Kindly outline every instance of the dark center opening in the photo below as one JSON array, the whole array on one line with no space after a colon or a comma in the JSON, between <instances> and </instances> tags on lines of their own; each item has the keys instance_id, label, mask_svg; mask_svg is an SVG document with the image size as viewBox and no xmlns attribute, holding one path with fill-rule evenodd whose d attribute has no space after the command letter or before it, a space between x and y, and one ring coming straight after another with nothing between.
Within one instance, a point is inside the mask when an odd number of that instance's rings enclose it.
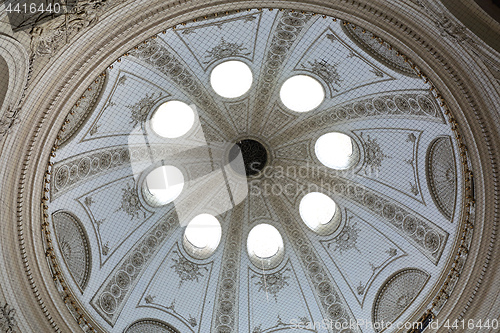
<instances>
[{"instance_id":1,"label":"dark center opening","mask_svg":"<svg viewBox=\"0 0 500 333\"><path fill-rule=\"evenodd\" d=\"M258 141L250 139L246 139L236 142L229 152L229 159L231 167L238 173L242 175L251 176L257 175L266 165L268 156L265 147ZM243 164L241 163L241 159L237 158L240 153L241 153L243 160Z\"/></svg>"}]
</instances>

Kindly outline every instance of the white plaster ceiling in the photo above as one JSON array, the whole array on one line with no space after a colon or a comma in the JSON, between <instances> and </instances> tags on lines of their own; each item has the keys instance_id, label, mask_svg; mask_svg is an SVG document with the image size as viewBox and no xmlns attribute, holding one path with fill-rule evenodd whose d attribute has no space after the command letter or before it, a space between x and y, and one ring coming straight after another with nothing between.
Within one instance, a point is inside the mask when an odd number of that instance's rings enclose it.
<instances>
[{"instance_id":1,"label":"white plaster ceiling","mask_svg":"<svg viewBox=\"0 0 500 333\"><path fill-rule=\"evenodd\" d=\"M444 270L456 232L458 212L454 212L455 199L461 200L460 186L452 186L454 178L460 179L460 168L455 168L455 141L451 153L445 137L454 137L427 85L416 76L406 75L377 59L346 35L342 22L329 17L268 9L241 12L170 29L134 49L107 71L104 85L94 83L95 104L88 102L79 127L57 152L48 213L69 212L81 222L82 228L54 230L59 242L55 250L82 306L109 332L122 332L132 323L143 318L163 321L181 332L269 332L293 327L294 323L320 322L329 318L373 321L373 313L404 311L398 320L407 319L421 304ZM227 186L221 175L225 145L243 138L255 138L265 144L271 158L265 173L251 180L246 192L246 181L232 189L242 198L235 208L227 197ZM148 205L140 192L146 170L173 155L190 182L183 198L161 208ZM190 208L214 210L222 226L222 241L211 257L201 260L191 257L181 245L186 221ZM302 222L298 209L301 197L309 192L313 183L336 202L342 215L339 229L331 235L319 236ZM176 99L196 106L195 128L180 139L163 139L152 133L149 122L152 113L162 102ZM286 79L297 74L311 75L323 84L327 98L316 110L303 113L290 112L279 100L279 88ZM266 222L278 228L284 240L284 258L276 268L265 270L249 261L245 239L253 226ZM341 132L351 136L359 150L359 160L351 169L339 172L322 168L314 153L315 140L327 132ZM254 82L250 91L239 99L223 99L210 87L210 71L214 66L228 59L244 61L252 70ZM89 271L88 282L80 287L71 276L87 260ZM88 259L73 260L77 250L84 257L85 247L77 234L88 237ZM440 137L441 153L429 160L430 146ZM408 272L394 285L384 285L387 280L397 272ZM446 204L433 197L431 188L448 194ZM409 268L429 275L425 283L420 280ZM379 55L393 56L392 51L380 46ZM423 287L413 292L404 286L421 283ZM282 170L304 171L297 178ZM214 156L206 155L206 143L213 148ZM389 294L376 309L377 297Z\"/></svg>"}]
</instances>

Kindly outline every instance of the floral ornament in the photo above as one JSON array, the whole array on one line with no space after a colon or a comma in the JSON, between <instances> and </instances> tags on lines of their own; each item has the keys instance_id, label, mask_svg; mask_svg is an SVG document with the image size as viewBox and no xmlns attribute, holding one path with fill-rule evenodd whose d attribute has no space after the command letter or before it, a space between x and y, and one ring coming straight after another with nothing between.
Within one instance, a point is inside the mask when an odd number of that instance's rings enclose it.
<instances>
[{"instance_id":1,"label":"floral ornament","mask_svg":"<svg viewBox=\"0 0 500 333\"><path fill-rule=\"evenodd\" d=\"M145 297L145 301L147 304L151 304L153 303L155 298L156 298L156 296L148 295Z\"/></svg>"},{"instance_id":2,"label":"floral ornament","mask_svg":"<svg viewBox=\"0 0 500 333\"><path fill-rule=\"evenodd\" d=\"M182 30L182 34L186 35L194 33L196 29L194 28L187 28Z\"/></svg>"},{"instance_id":3,"label":"floral ornament","mask_svg":"<svg viewBox=\"0 0 500 333\"><path fill-rule=\"evenodd\" d=\"M266 331L278 331L274 329L276 329L282 326L287 326L287 322L286 324L278 313L276 321L276 325L273 326L269 328L263 329L262 328L262 324L258 324L260 325L254 327L252 331L252 333L262 333ZM296 323L302 326L306 326L311 323L310 322L307 318L308 317L299 317L300 322Z\"/></svg>"},{"instance_id":4,"label":"floral ornament","mask_svg":"<svg viewBox=\"0 0 500 333\"><path fill-rule=\"evenodd\" d=\"M387 158L392 158L389 156L384 154L381 148L376 139L371 139L368 134L366 141L363 137L363 133L361 133L361 137L364 141L365 151L365 161L367 165L365 172L368 172L368 168L371 173L374 170L378 171L381 166L382 161Z\"/></svg>"},{"instance_id":5,"label":"floral ornament","mask_svg":"<svg viewBox=\"0 0 500 333\"><path fill-rule=\"evenodd\" d=\"M315 74L319 76L325 81L330 84L334 84L340 86L343 80L340 76L337 71L337 67L340 63L330 64L323 59L319 61L315 59L313 62L309 61L308 60L308 64L302 64L302 67L309 70ZM338 89L332 88L334 91L338 91Z\"/></svg>"},{"instance_id":6,"label":"floral ornament","mask_svg":"<svg viewBox=\"0 0 500 333\"><path fill-rule=\"evenodd\" d=\"M372 72L375 76L380 77L382 77L380 78L384 77L384 73L380 70L376 68L372 68L371 70L370 68L370 72Z\"/></svg>"},{"instance_id":7,"label":"floral ornament","mask_svg":"<svg viewBox=\"0 0 500 333\"><path fill-rule=\"evenodd\" d=\"M104 219L96 220L95 223L97 227L98 230L100 230L100 226L106 221L105 217Z\"/></svg>"},{"instance_id":8,"label":"floral ornament","mask_svg":"<svg viewBox=\"0 0 500 333\"><path fill-rule=\"evenodd\" d=\"M60 188L64 187L67 183L69 178L69 170L67 167L63 166L57 170L55 177L55 181L56 187Z\"/></svg>"},{"instance_id":9,"label":"floral ornament","mask_svg":"<svg viewBox=\"0 0 500 333\"><path fill-rule=\"evenodd\" d=\"M109 242L106 242L102 247L102 254L106 256L108 255L110 250L109 246Z\"/></svg>"},{"instance_id":10,"label":"floral ornament","mask_svg":"<svg viewBox=\"0 0 500 333\"><path fill-rule=\"evenodd\" d=\"M386 253L389 254L390 257L392 257L396 256L398 252L397 253L397 249L393 248L391 248L387 250Z\"/></svg>"},{"instance_id":11,"label":"floral ornament","mask_svg":"<svg viewBox=\"0 0 500 333\"><path fill-rule=\"evenodd\" d=\"M410 142L415 143L417 138L416 137L414 133L410 133L409 135L408 133L408 139L407 137L406 142Z\"/></svg>"},{"instance_id":12,"label":"floral ornament","mask_svg":"<svg viewBox=\"0 0 500 333\"><path fill-rule=\"evenodd\" d=\"M276 303L277 301L277 295L285 286L289 285L286 280L290 278L287 276L281 272L277 272L269 275L264 274L258 276L253 274L252 278L257 277L260 279L254 284L260 287L258 291L264 290L265 292L270 294L274 296ZM288 267L285 271L289 271Z\"/></svg>"},{"instance_id":13,"label":"floral ornament","mask_svg":"<svg viewBox=\"0 0 500 333\"><path fill-rule=\"evenodd\" d=\"M418 187L417 185L412 183L413 182L409 182L410 186L411 190L410 188L411 193L415 195L416 197L419 193Z\"/></svg>"},{"instance_id":14,"label":"floral ornament","mask_svg":"<svg viewBox=\"0 0 500 333\"><path fill-rule=\"evenodd\" d=\"M127 77L126 75L122 75L119 79L117 84L121 86L125 85L126 81L127 81Z\"/></svg>"},{"instance_id":15,"label":"floral ornament","mask_svg":"<svg viewBox=\"0 0 500 333\"><path fill-rule=\"evenodd\" d=\"M99 129L101 126L102 125L98 123L94 125L89 132L90 136L92 136L98 133ZM102 113L103 113L108 109L111 107L117 106L116 105L116 103L111 100L109 100L104 107L101 112Z\"/></svg>"},{"instance_id":16,"label":"floral ornament","mask_svg":"<svg viewBox=\"0 0 500 333\"><path fill-rule=\"evenodd\" d=\"M127 184L127 188L122 189L122 196L121 205L116 211L122 210L127 214L131 216L131 220L135 218L139 218L141 212L144 218L146 217L146 213L142 211L141 204L137 192L135 188L130 186L130 184Z\"/></svg>"},{"instance_id":17,"label":"floral ornament","mask_svg":"<svg viewBox=\"0 0 500 333\"><path fill-rule=\"evenodd\" d=\"M90 207L94 202L95 204L95 202L91 196L89 196L84 199L84 204L88 207Z\"/></svg>"},{"instance_id":18,"label":"floral ornament","mask_svg":"<svg viewBox=\"0 0 500 333\"><path fill-rule=\"evenodd\" d=\"M188 323L193 327L197 326L197 322L196 318L192 317L189 313Z\"/></svg>"},{"instance_id":19,"label":"floral ornament","mask_svg":"<svg viewBox=\"0 0 500 333\"><path fill-rule=\"evenodd\" d=\"M358 285L356 289L357 289L358 296L359 295L363 295L365 291L365 287L362 283L361 280L359 285Z\"/></svg>"},{"instance_id":20,"label":"floral ornament","mask_svg":"<svg viewBox=\"0 0 500 333\"><path fill-rule=\"evenodd\" d=\"M203 63L207 64L215 60L219 60L227 57L238 56L245 56L250 54L250 52L244 53L247 48L243 47L243 43L239 44L235 43L230 43L225 41L224 38L221 38L221 42L210 50L206 51L207 55L205 57L210 59Z\"/></svg>"},{"instance_id":21,"label":"floral ornament","mask_svg":"<svg viewBox=\"0 0 500 333\"><path fill-rule=\"evenodd\" d=\"M110 249L109 245L109 241L104 244L103 245L102 239L100 235L100 228L102 224L107 220L105 219L95 220L94 222L97 228L97 231L100 237L99 236L100 245L101 243L102 253L105 257L106 256L109 254Z\"/></svg>"},{"instance_id":22,"label":"floral ornament","mask_svg":"<svg viewBox=\"0 0 500 333\"><path fill-rule=\"evenodd\" d=\"M258 324L260 325L254 327L252 331L252 333L262 333L263 331L261 327L262 327L262 324Z\"/></svg>"},{"instance_id":23,"label":"floral ornament","mask_svg":"<svg viewBox=\"0 0 500 333\"><path fill-rule=\"evenodd\" d=\"M131 119L130 123L132 123L134 127L139 124L142 126L146 122L148 115L150 111L156 103L159 98L162 97L162 93L160 91L155 98L156 93L152 93L151 96L147 94L140 101L133 105L125 106L131 110L131 116L130 114Z\"/></svg>"},{"instance_id":24,"label":"floral ornament","mask_svg":"<svg viewBox=\"0 0 500 333\"><path fill-rule=\"evenodd\" d=\"M347 58L353 58L358 57L358 55L352 51L349 51L349 55L348 53Z\"/></svg>"},{"instance_id":25,"label":"floral ornament","mask_svg":"<svg viewBox=\"0 0 500 333\"><path fill-rule=\"evenodd\" d=\"M246 16L243 21L246 23L249 22L251 22L257 19L257 17L255 16Z\"/></svg>"},{"instance_id":26,"label":"floral ornament","mask_svg":"<svg viewBox=\"0 0 500 333\"><path fill-rule=\"evenodd\" d=\"M335 35L331 34L327 34L326 36L328 40L329 39L332 42L338 41L338 39Z\"/></svg>"},{"instance_id":27,"label":"floral ornament","mask_svg":"<svg viewBox=\"0 0 500 333\"><path fill-rule=\"evenodd\" d=\"M194 263L180 256L177 251L172 251L178 255L178 259L173 258L172 260L176 263L171 266L180 277L179 288L186 281L194 281L198 282L200 277L205 277L201 272L201 268L205 269L208 273L208 269L205 267L201 267Z\"/></svg>"},{"instance_id":28,"label":"floral ornament","mask_svg":"<svg viewBox=\"0 0 500 333\"><path fill-rule=\"evenodd\" d=\"M166 306L166 309L178 315L186 321L193 327L194 327L198 326L197 319L195 318L190 314L189 313L188 318L186 318L177 312L175 308L176 304L176 300L174 299L169 306ZM150 304L154 303L155 296L154 296L149 295L144 298L146 304Z\"/></svg>"},{"instance_id":29,"label":"floral ornament","mask_svg":"<svg viewBox=\"0 0 500 333\"><path fill-rule=\"evenodd\" d=\"M382 265L376 266L372 263L369 263L369 264L371 268L373 273L374 273L382 267Z\"/></svg>"},{"instance_id":30,"label":"floral ornament","mask_svg":"<svg viewBox=\"0 0 500 333\"><path fill-rule=\"evenodd\" d=\"M97 134L98 131L100 126L102 125L99 124L97 124L91 128L90 133L89 131L90 136L92 136L96 134Z\"/></svg>"},{"instance_id":31,"label":"floral ornament","mask_svg":"<svg viewBox=\"0 0 500 333\"><path fill-rule=\"evenodd\" d=\"M175 313L177 313L175 309L175 304L176 300L175 299L171 302L170 306L166 306L167 309L173 311Z\"/></svg>"},{"instance_id":32,"label":"floral ornament","mask_svg":"<svg viewBox=\"0 0 500 333\"><path fill-rule=\"evenodd\" d=\"M436 26L441 33L441 36L449 38L453 40L457 43L461 43L465 41L473 44L476 42L467 34L467 30L465 26L458 25L452 22L449 17L448 17L443 13L437 13L437 19L435 22Z\"/></svg>"},{"instance_id":33,"label":"floral ornament","mask_svg":"<svg viewBox=\"0 0 500 333\"><path fill-rule=\"evenodd\" d=\"M14 124L15 119L16 121L17 112L16 112L9 107L9 108L5 113L0 119L0 138L2 138L2 136L7 134Z\"/></svg>"},{"instance_id":34,"label":"floral ornament","mask_svg":"<svg viewBox=\"0 0 500 333\"><path fill-rule=\"evenodd\" d=\"M16 311L7 304L6 304L2 307L0 307L0 332L11 333L18 333L20 332L18 328L16 318L15 320L15 315Z\"/></svg>"},{"instance_id":35,"label":"floral ornament","mask_svg":"<svg viewBox=\"0 0 500 333\"><path fill-rule=\"evenodd\" d=\"M356 228L357 223L351 224L352 215L350 216L348 225L345 226L340 234L331 242L326 245L329 249L331 244L335 244L334 252L338 250L341 255L343 251L347 251L351 249L355 249L359 251L357 248L357 241L359 234L360 229Z\"/></svg>"}]
</instances>

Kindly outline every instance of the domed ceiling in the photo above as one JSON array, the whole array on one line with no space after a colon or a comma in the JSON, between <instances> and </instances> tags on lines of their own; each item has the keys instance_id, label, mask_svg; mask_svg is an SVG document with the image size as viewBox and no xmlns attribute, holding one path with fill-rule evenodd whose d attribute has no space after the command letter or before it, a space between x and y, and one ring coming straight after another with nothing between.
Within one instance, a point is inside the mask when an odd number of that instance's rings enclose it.
<instances>
[{"instance_id":1,"label":"domed ceiling","mask_svg":"<svg viewBox=\"0 0 500 333\"><path fill-rule=\"evenodd\" d=\"M409 318L437 312L453 288L455 273L464 262L457 259L450 273L450 263L457 258L452 246L461 239L465 247L472 234L461 232L464 197L462 160L456 138L456 127L450 126L446 112L429 83L408 59L372 33L341 20L298 10L247 9L203 18L167 30L137 45L96 78L77 104L71 108L59 136L47 174L47 257L62 295L80 324L110 332L244 332L260 333L296 329L300 332L380 332L383 327L339 327L351 321L402 323ZM227 71L229 88L240 79L249 81L249 89L238 97L223 97L213 81L213 69L229 60L248 67L250 72ZM182 190L163 202L156 197L147 176L162 165L181 172L175 184ZM177 124L177 117L154 120L161 107L173 101L185 103L194 114L194 120ZM207 229L191 237L186 226L199 215L215 217L220 229ZM288 79L297 77L311 80L286 96L284 86ZM314 104L311 111L295 112L287 98ZM437 282L448 275L444 290L436 299ZM163 128L182 131L180 135L159 135ZM314 83L321 87L319 100L315 103ZM253 227L264 224L263 233ZM384 331L397 331L396 325Z\"/></svg>"}]
</instances>

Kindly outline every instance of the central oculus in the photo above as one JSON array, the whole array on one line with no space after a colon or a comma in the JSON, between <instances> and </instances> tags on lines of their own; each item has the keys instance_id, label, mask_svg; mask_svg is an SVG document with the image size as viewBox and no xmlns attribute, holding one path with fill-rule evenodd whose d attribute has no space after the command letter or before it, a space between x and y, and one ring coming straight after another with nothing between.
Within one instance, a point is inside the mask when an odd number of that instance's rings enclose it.
<instances>
[{"instance_id":1,"label":"central oculus","mask_svg":"<svg viewBox=\"0 0 500 333\"><path fill-rule=\"evenodd\" d=\"M257 175L260 171L264 169L268 159L266 148L258 141L251 139L246 139L236 142L229 151L229 158L230 164L233 170L242 175L246 175L248 177ZM243 165L241 165L241 160L237 158L240 151L243 159Z\"/></svg>"}]
</instances>

